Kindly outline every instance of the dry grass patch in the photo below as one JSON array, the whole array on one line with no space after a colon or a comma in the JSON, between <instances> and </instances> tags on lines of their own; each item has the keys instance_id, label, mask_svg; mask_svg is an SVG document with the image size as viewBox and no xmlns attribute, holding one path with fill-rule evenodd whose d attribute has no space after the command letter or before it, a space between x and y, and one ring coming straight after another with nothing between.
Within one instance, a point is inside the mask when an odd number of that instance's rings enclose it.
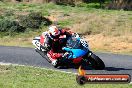
<instances>
[{"instance_id":1,"label":"dry grass patch","mask_svg":"<svg viewBox=\"0 0 132 88\"><path fill-rule=\"evenodd\" d=\"M11 70L10 66L2 65L0 65L0 75L3 74L9 74L7 73L11 72Z\"/></svg>"},{"instance_id":2,"label":"dry grass patch","mask_svg":"<svg viewBox=\"0 0 132 88\"><path fill-rule=\"evenodd\" d=\"M126 13L112 13L108 14L102 13L103 14L98 14L98 12L93 12L95 13L81 14L81 13L75 16L74 21L75 19L75 25L74 23L71 27L72 31L77 32L84 35L89 43L91 48L95 50L102 51L102 50L105 51L115 52L122 53L127 52L132 53L132 20L129 19L132 17L132 14L130 17L130 14Z\"/></svg>"},{"instance_id":3,"label":"dry grass patch","mask_svg":"<svg viewBox=\"0 0 132 88\"><path fill-rule=\"evenodd\" d=\"M15 46L28 47L32 47L32 39L34 38L9 38L11 39L5 38L1 38L0 41L0 45L9 46Z\"/></svg>"},{"instance_id":4,"label":"dry grass patch","mask_svg":"<svg viewBox=\"0 0 132 88\"><path fill-rule=\"evenodd\" d=\"M89 35L85 36L85 38L88 42L90 46L91 49L96 50L98 49L100 51L104 50L102 51L108 51L118 53L116 52L121 53L125 52L123 53L127 52L126 53L128 52L131 53L132 51L132 45L131 40L132 42L132 36L131 35L125 36L116 37L110 36L112 37L108 36L110 37L106 36L102 35L104 34L100 34L96 35ZM129 40L126 40L127 39Z\"/></svg>"},{"instance_id":5,"label":"dry grass patch","mask_svg":"<svg viewBox=\"0 0 132 88\"><path fill-rule=\"evenodd\" d=\"M129 19L128 14L123 13L125 14L124 15L118 14L102 14L94 13L90 13L88 14L79 14L75 16L74 20L76 20L75 23L75 25L74 23L72 27L71 25L71 28L72 30L81 34L97 34L102 33L106 35L118 36L126 34L126 35L132 33L132 20Z\"/></svg>"}]
</instances>

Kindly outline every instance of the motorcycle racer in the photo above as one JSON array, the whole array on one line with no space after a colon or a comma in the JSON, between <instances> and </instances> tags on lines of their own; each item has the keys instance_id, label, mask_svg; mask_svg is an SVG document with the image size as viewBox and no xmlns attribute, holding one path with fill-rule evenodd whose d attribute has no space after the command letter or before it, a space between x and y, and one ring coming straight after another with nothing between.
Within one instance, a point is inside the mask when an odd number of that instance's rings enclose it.
<instances>
[{"instance_id":1,"label":"motorcycle racer","mask_svg":"<svg viewBox=\"0 0 132 88\"><path fill-rule=\"evenodd\" d=\"M32 41L32 42L35 47L35 51L37 52L45 59L55 67L55 68L63 66L67 68L68 67L75 67L75 68L81 65L84 68L88 66L88 65L94 69L99 70L101 70L105 68L105 65L103 61L90 50L87 42L76 33L69 32L67 29L59 29L58 27L54 26L50 26L48 31L42 33L42 35L40 36L35 37Z\"/></svg>"},{"instance_id":2,"label":"motorcycle racer","mask_svg":"<svg viewBox=\"0 0 132 88\"><path fill-rule=\"evenodd\" d=\"M50 26L48 31L42 33L42 37L44 38L44 41L40 41L43 46L49 51L47 54L47 55L50 59L52 62L51 61L52 65L56 66L58 63L58 59L62 58L66 58L65 57L63 57L67 55L63 55L62 52L62 47L64 47L65 46L68 39L69 38L71 37L73 33L66 30L68 29L64 28L66 29L60 29L56 26Z\"/></svg>"}]
</instances>

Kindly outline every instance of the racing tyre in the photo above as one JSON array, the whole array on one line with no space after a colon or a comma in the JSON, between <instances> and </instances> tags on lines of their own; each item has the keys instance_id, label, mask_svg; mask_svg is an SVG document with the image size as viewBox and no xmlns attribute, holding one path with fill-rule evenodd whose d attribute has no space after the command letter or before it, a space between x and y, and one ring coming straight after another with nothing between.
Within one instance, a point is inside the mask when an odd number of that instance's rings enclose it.
<instances>
[{"instance_id":1,"label":"racing tyre","mask_svg":"<svg viewBox=\"0 0 132 88\"><path fill-rule=\"evenodd\" d=\"M103 70L105 68L105 64L104 63L99 57L92 53L91 54L89 57L89 62L91 65L93 69L98 70Z\"/></svg>"}]
</instances>

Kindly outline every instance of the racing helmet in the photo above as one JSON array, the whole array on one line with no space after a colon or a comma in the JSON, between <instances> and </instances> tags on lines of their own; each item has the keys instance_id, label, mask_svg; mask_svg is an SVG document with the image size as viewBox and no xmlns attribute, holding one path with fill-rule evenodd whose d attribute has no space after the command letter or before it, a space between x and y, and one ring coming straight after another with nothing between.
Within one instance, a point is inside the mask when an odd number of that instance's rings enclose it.
<instances>
[{"instance_id":1,"label":"racing helmet","mask_svg":"<svg viewBox=\"0 0 132 88\"><path fill-rule=\"evenodd\" d=\"M49 29L49 33L53 36L55 37L56 36L60 34L60 33L59 29L55 26L50 26Z\"/></svg>"}]
</instances>

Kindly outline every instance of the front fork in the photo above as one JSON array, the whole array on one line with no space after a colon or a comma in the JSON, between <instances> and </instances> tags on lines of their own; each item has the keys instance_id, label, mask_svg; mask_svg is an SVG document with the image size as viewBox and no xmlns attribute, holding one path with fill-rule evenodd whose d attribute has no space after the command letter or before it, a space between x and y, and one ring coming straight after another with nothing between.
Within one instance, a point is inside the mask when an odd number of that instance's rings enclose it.
<instances>
[{"instance_id":1,"label":"front fork","mask_svg":"<svg viewBox=\"0 0 132 88\"><path fill-rule=\"evenodd\" d=\"M89 61L88 58L92 55L92 51L88 51L83 57L83 61L85 61L85 62Z\"/></svg>"},{"instance_id":2,"label":"front fork","mask_svg":"<svg viewBox=\"0 0 132 88\"><path fill-rule=\"evenodd\" d=\"M88 65L91 65L89 63L89 59L92 54L92 52L90 51L88 51L87 54L82 57L83 58L81 62L81 65L84 69L86 66L86 69Z\"/></svg>"}]
</instances>

